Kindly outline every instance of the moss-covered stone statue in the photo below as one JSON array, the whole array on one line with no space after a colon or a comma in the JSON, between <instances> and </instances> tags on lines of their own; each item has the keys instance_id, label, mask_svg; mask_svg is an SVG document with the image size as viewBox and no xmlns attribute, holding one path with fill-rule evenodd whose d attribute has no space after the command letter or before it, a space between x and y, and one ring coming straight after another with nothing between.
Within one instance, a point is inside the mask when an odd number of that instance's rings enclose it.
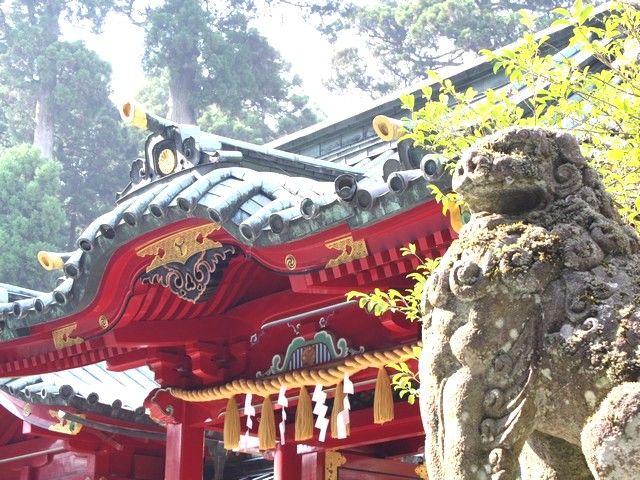
<instances>
[{"instance_id":1,"label":"moss-covered stone statue","mask_svg":"<svg viewBox=\"0 0 640 480\"><path fill-rule=\"evenodd\" d=\"M431 480L481 479L512 480L520 473L522 480L640 479L640 241L634 230L622 222L596 171L587 166L575 139L567 134L535 129L513 128L485 138L463 156L453 177L453 187L469 205L473 216L444 257L424 290L424 348L420 362L422 419L426 430L426 463Z\"/></svg>"}]
</instances>

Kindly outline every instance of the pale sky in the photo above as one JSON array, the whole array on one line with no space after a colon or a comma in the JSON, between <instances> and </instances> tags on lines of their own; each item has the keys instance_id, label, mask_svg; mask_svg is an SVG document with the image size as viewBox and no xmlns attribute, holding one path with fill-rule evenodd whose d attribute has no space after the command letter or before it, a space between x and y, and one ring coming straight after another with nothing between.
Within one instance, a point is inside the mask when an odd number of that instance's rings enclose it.
<instances>
[{"instance_id":1,"label":"pale sky","mask_svg":"<svg viewBox=\"0 0 640 480\"><path fill-rule=\"evenodd\" d=\"M281 5L271 15L260 18L255 25L290 64L292 72L297 74L302 78L304 92L329 118L342 116L359 111L371 101L366 95L359 93L340 95L330 92L324 87L322 81L330 74L332 47L312 26L305 24L296 8L289 5ZM89 48L97 52L99 56L111 64L113 70L112 83L112 98L116 103L133 98L143 85L144 77L141 65L143 50L143 30L131 24L124 15L109 14L101 35L95 35L80 27L68 24L62 25L63 37L68 40L84 40Z\"/></svg>"}]
</instances>

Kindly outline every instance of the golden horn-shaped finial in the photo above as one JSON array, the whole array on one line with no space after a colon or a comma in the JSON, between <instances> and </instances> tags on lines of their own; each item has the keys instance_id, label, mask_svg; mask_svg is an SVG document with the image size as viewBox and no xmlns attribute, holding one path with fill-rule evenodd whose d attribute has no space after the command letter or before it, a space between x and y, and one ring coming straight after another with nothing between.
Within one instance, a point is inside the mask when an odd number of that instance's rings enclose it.
<instances>
[{"instance_id":1,"label":"golden horn-shaped finial","mask_svg":"<svg viewBox=\"0 0 640 480\"><path fill-rule=\"evenodd\" d=\"M50 271L63 269L64 264L69 257L69 254L58 253L45 251L39 251L37 254L37 259L41 266L46 270Z\"/></svg>"},{"instance_id":2,"label":"golden horn-shaped finial","mask_svg":"<svg viewBox=\"0 0 640 480\"><path fill-rule=\"evenodd\" d=\"M382 115L379 115L373 118L373 128L377 135L383 140L388 142L398 140L403 134L407 133L402 121Z\"/></svg>"},{"instance_id":3,"label":"golden horn-shaped finial","mask_svg":"<svg viewBox=\"0 0 640 480\"><path fill-rule=\"evenodd\" d=\"M130 124L142 129L147 129L147 116L146 111L144 107L132 101L127 101L122 104L119 109L123 121Z\"/></svg>"}]
</instances>

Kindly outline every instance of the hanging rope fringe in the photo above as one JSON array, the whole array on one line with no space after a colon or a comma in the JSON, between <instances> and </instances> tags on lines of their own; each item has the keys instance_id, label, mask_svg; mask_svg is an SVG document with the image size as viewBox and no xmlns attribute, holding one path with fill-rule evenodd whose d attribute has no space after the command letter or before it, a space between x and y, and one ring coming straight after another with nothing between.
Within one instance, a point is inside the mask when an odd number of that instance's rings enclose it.
<instances>
[{"instance_id":1,"label":"hanging rope fringe","mask_svg":"<svg viewBox=\"0 0 640 480\"><path fill-rule=\"evenodd\" d=\"M351 376L356 373L369 368L379 368L391 363L396 363L413 357L413 348L422 346L421 341L415 344L402 346L392 350L384 351L367 352L344 359L342 364L326 368L298 370L263 379L239 379L224 385L206 387L200 390L188 390L171 387L170 391L173 396L182 400L192 402L203 402L226 399L234 395L250 393L265 396L278 393L281 386L284 385L288 388L295 388L303 386L312 386L318 384L326 387L334 385L343 379L345 375Z\"/></svg>"},{"instance_id":2,"label":"hanging rope fringe","mask_svg":"<svg viewBox=\"0 0 640 480\"><path fill-rule=\"evenodd\" d=\"M240 440L240 416L236 401L235 396L231 396L228 401L225 415L223 439L224 441L224 449L231 450L238 448Z\"/></svg>"},{"instance_id":3,"label":"hanging rope fringe","mask_svg":"<svg viewBox=\"0 0 640 480\"><path fill-rule=\"evenodd\" d=\"M275 419L272 402L269 396L265 396L263 404L258 431L259 449L264 450L275 448L276 444L276 434Z\"/></svg>"},{"instance_id":4,"label":"hanging rope fringe","mask_svg":"<svg viewBox=\"0 0 640 480\"><path fill-rule=\"evenodd\" d=\"M383 424L394 419L394 407L391 383L388 375L384 366L379 366L375 387L373 410L375 424Z\"/></svg>"},{"instance_id":5,"label":"hanging rope fringe","mask_svg":"<svg viewBox=\"0 0 640 480\"><path fill-rule=\"evenodd\" d=\"M305 441L311 439L313 436L313 423L314 425L311 399L306 387L302 386L300 389L298 402L296 411L295 426L295 441Z\"/></svg>"}]
</instances>

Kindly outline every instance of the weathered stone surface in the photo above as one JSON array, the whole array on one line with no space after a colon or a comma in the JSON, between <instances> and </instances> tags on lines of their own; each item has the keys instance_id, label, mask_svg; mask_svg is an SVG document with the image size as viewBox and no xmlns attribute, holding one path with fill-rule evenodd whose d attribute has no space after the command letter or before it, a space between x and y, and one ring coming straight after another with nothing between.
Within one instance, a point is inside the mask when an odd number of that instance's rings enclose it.
<instances>
[{"instance_id":1,"label":"weathered stone surface","mask_svg":"<svg viewBox=\"0 0 640 480\"><path fill-rule=\"evenodd\" d=\"M422 416L426 432L425 454L430 479L516 479L521 459L523 479L640 479L640 241L636 233L621 220L597 173L587 165L573 136L536 129L513 128L485 138L464 155L453 178L454 188L468 203L473 215L434 273L424 291L424 348L420 363Z\"/></svg>"}]
</instances>

